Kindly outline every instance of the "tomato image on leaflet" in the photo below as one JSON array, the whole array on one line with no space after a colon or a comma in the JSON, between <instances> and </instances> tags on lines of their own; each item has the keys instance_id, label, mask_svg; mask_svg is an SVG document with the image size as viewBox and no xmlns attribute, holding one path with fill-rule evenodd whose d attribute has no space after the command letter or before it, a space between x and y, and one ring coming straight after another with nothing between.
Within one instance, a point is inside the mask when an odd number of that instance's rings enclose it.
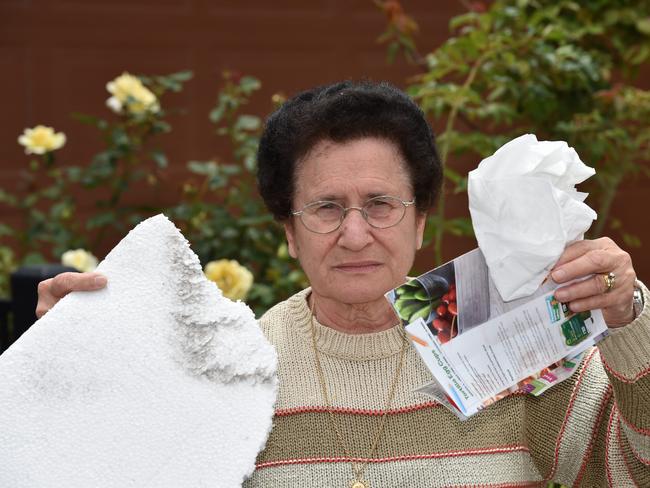
<instances>
[{"instance_id":1,"label":"tomato image on leaflet","mask_svg":"<svg viewBox=\"0 0 650 488\"><path fill-rule=\"evenodd\" d=\"M448 293L443 294L441 298L442 304L435 309L438 317L433 320L431 325L434 333L437 335L439 341L444 344L457 335L457 318L456 287L455 283L451 283Z\"/></svg>"}]
</instances>

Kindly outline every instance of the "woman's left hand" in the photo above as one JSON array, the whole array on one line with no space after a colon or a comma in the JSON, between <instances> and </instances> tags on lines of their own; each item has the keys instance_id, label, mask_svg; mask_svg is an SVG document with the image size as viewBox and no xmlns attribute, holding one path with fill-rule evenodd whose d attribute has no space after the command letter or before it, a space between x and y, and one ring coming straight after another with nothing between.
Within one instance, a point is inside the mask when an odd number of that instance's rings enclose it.
<instances>
[{"instance_id":1,"label":"woman's left hand","mask_svg":"<svg viewBox=\"0 0 650 488\"><path fill-rule=\"evenodd\" d=\"M553 280L559 284L592 275L588 278L559 288L554 295L561 302L568 302L571 310L575 312L597 309L602 309L605 321L610 328L621 327L634 320L633 296L636 277L630 255L619 247L614 241L607 237L594 240L584 240L569 245L562 254L551 273ZM607 273L613 273L615 278L610 290L607 289Z\"/></svg>"}]
</instances>

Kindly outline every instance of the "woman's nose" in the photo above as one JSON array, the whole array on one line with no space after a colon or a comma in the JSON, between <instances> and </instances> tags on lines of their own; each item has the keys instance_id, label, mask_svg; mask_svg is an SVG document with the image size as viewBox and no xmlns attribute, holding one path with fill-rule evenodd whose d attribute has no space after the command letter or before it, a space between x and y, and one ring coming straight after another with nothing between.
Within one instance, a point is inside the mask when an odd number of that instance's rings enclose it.
<instances>
[{"instance_id":1,"label":"woman's nose","mask_svg":"<svg viewBox=\"0 0 650 488\"><path fill-rule=\"evenodd\" d=\"M372 241L371 227L365 219L360 208L352 207L347 211L339 230L339 235L338 244L343 247L353 250L359 250L363 248Z\"/></svg>"}]
</instances>

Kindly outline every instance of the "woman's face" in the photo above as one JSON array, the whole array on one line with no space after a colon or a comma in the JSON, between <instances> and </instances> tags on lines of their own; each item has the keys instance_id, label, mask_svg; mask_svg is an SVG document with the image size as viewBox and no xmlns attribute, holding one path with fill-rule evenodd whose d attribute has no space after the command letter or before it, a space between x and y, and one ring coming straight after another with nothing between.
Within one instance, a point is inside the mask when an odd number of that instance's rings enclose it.
<instances>
[{"instance_id":1,"label":"woman's face","mask_svg":"<svg viewBox=\"0 0 650 488\"><path fill-rule=\"evenodd\" d=\"M418 212L414 206L408 206L403 220L393 227L382 229L371 227L357 210L349 211L339 229L328 234L317 234L306 229L298 217L292 217L284 226L291 256L299 260L316 294L347 304L360 304L379 299L389 290L404 282L413 262L416 250L421 247L426 216ZM336 201L345 207L361 207L371 197L381 195L395 196L404 201L412 200L414 196L404 160L392 142L376 138L364 138L344 143L321 141L298 163L296 170L296 185L292 210L299 210L309 203L320 200Z\"/></svg>"}]
</instances>

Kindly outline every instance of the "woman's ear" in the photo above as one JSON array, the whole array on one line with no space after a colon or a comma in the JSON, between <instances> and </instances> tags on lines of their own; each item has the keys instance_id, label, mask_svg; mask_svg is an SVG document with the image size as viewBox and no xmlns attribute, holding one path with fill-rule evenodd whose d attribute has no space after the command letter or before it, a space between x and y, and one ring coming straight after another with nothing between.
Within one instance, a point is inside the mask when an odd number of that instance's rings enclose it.
<instances>
[{"instance_id":1,"label":"woman's ear","mask_svg":"<svg viewBox=\"0 0 650 488\"><path fill-rule=\"evenodd\" d=\"M291 220L288 220L283 223L287 243L289 255L296 260L298 257L298 252L295 234L295 228Z\"/></svg>"},{"instance_id":2,"label":"woman's ear","mask_svg":"<svg viewBox=\"0 0 650 488\"><path fill-rule=\"evenodd\" d=\"M424 212L418 212L416 218L416 249L418 250L422 248L423 242L424 232L427 218L427 214Z\"/></svg>"}]
</instances>

